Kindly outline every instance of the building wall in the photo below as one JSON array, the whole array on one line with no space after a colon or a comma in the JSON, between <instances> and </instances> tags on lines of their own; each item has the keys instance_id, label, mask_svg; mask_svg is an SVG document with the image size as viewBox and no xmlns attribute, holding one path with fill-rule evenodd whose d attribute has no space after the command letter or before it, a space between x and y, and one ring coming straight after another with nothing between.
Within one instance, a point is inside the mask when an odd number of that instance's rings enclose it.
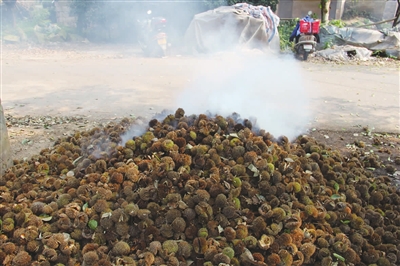
<instances>
[{"instance_id":1,"label":"building wall","mask_svg":"<svg viewBox=\"0 0 400 266\"><path fill-rule=\"evenodd\" d=\"M71 10L70 3L67 1L56 1L55 4L55 10L57 18L57 23L60 25L72 27L76 27L76 18L72 13L71 15Z\"/></svg>"},{"instance_id":2,"label":"building wall","mask_svg":"<svg viewBox=\"0 0 400 266\"><path fill-rule=\"evenodd\" d=\"M385 20L394 18L396 15L396 11L398 7L398 4L396 0L388 0L385 5L384 14L383 12L382 20Z\"/></svg>"},{"instance_id":3,"label":"building wall","mask_svg":"<svg viewBox=\"0 0 400 266\"><path fill-rule=\"evenodd\" d=\"M386 1L394 1L392 0L361 0L353 1L350 5L350 0L348 0L348 3L345 7L346 0L332 0L330 8L330 19L341 19L345 8L349 8L370 13L374 17L380 20L383 16L385 8ZM312 11L316 13L319 18L320 16L320 0L280 0L279 3L277 13L279 17L284 18L291 18L302 17L306 15L308 11Z\"/></svg>"},{"instance_id":4,"label":"building wall","mask_svg":"<svg viewBox=\"0 0 400 266\"><path fill-rule=\"evenodd\" d=\"M300 18L305 16L310 11L311 11L317 15L319 18L320 16L320 10L319 6L320 2L319 0L301 0L297 1L293 1L293 4L292 17L296 17Z\"/></svg>"},{"instance_id":5,"label":"building wall","mask_svg":"<svg viewBox=\"0 0 400 266\"><path fill-rule=\"evenodd\" d=\"M310 11L314 12L319 19L321 17L320 4L320 0L280 0L279 3L277 13L280 18L300 18L305 16ZM345 0L331 0L330 19L340 19L343 13L344 8Z\"/></svg>"},{"instance_id":6,"label":"building wall","mask_svg":"<svg viewBox=\"0 0 400 266\"><path fill-rule=\"evenodd\" d=\"M332 1L331 3L330 18L333 19L341 19L344 11L345 7L346 0L338 0L336 1Z\"/></svg>"},{"instance_id":7,"label":"building wall","mask_svg":"<svg viewBox=\"0 0 400 266\"><path fill-rule=\"evenodd\" d=\"M277 15L281 18L292 18L293 2L293 0L280 0L278 5L277 8Z\"/></svg>"},{"instance_id":8,"label":"building wall","mask_svg":"<svg viewBox=\"0 0 400 266\"><path fill-rule=\"evenodd\" d=\"M359 0L357 1L356 1L350 5L347 5L350 7L360 11L364 11L369 13L374 17L378 19L382 18L387 0L372 0L374 1L368 0Z\"/></svg>"}]
</instances>

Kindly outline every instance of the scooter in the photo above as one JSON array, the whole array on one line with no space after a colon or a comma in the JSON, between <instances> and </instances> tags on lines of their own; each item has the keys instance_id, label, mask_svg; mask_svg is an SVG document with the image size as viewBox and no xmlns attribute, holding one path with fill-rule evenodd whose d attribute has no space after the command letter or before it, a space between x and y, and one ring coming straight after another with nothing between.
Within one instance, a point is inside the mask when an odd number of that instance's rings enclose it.
<instances>
[{"instance_id":1,"label":"scooter","mask_svg":"<svg viewBox=\"0 0 400 266\"><path fill-rule=\"evenodd\" d=\"M298 40L295 45L294 48L297 56L301 56L301 54L305 62L308 58L309 54L310 54L316 51L317 39L319 32L320 23L319 20L315 20L314 22L310 22L300 21L300 34Z\"/></svg>"},{"instance_id":2,"label":"scooter","mask_svg":"<svg viewBox=\"0 0 400 266\"><path fill-rule=\"evenodd\" d=\"M166 27L167 20L163 17L149 17L142 20L138 20L139 25L141 30L140 35L138 42L145 56L149 56L160 57L166 56L167 52L167 35L165 31ZM150 16L152 12L151 10L147 11L148 16Z\"/></svg>"}]
</instances>

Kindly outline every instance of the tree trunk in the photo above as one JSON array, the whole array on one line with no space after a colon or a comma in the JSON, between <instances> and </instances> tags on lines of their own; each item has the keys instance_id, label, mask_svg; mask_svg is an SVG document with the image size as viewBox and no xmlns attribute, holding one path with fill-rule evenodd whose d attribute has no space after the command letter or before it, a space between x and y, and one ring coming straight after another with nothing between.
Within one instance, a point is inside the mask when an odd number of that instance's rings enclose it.
<instances>
[{"instance_id":1,"label":"tree trunk","mask_svg":"<svg viewBox=\"0 0 400 266\"><path fill-rule=\"evenodd\" d=\"M331 0L321 0L321 23L323 24L327 24L329 21L329 15Z\"/></svg>"},{"instance_id":2,"label":"tree trunk","mask_svg":"<svg viewBox=\"0 0 400 266\"><path fill-rule=\"evenodd\" d=\"M394 19L393 24L392 26L394 27L399 24L400 24L400 0L397 0L398 4L397 9L395 16L395 21Z\"/></svg>"}]
</instances>

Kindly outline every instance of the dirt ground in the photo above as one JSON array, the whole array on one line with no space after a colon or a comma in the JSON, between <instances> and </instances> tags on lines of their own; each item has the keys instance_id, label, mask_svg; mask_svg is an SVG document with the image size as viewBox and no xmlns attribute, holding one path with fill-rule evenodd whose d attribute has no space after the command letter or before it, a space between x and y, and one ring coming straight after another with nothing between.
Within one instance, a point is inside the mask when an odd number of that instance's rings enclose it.
<instances>
[{"instance_id":1,"label":"dirt ground","mask_svg":"<svg viewBox=\"0 0 400 266\"><path fill-rule=\"evenodd\" d=\"M27 159L53 144L58 137L104 125L111 121L117 122L124 117L134 117L141 116L149 118L164 109L173 107L172 103L178 89L187 85L191 71L196 71L192 66L204 63L204 58L192 58L175 54L163 59L143 58L137 49L124 46L99 46L83 44L78 46L58 47L4 46L2 56L2 91L1 95L14 160ZM363 62L335 63L312 57L309 62L301 62L301 68L311 74L310 78L319 90L318 97L311 98L310 104L314 110L314 116L303 133L313 136L321 143L325 143L328 148L340 150L346 156L356 153L367 161L374 156L378 157L379 164L371 164L370 168L376 175L387 174L400 177L399 61L385 59ZM127 97L133 97L136 101L126 101ZM332 73L328 79L326 73Z\"/></svg>"}]
</instances>

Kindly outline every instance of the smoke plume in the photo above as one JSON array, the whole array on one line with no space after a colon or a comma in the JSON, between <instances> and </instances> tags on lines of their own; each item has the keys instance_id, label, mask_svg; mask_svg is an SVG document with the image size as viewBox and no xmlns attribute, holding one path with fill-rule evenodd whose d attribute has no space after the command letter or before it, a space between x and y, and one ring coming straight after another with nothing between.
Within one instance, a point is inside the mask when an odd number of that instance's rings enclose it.
<instances>
[{"instance_id":1,"label":"smoke plume","mask_svg":"<svg viewBox=\"0 0 400 266\"><path fill-rule=\"evenodd\" d=\"M303 81L301 65L292 56L261 53L254 51L229 52L211 55L208 57L199 59L197 71L191 85L186 88L176 101L176 106L184 109L187 114L196 114L208 112L227 116L235 112L243 118L255 118L259 128L265 129L276 137L284 135L291 139L306 131L310 118L309 103L306 88L307 84Z\"/></svg>"}]
</instances>

